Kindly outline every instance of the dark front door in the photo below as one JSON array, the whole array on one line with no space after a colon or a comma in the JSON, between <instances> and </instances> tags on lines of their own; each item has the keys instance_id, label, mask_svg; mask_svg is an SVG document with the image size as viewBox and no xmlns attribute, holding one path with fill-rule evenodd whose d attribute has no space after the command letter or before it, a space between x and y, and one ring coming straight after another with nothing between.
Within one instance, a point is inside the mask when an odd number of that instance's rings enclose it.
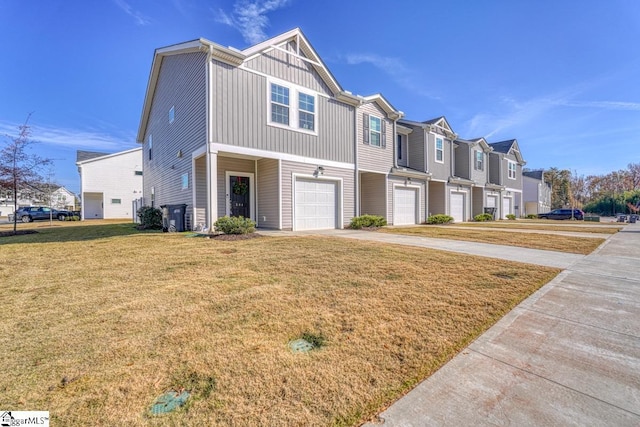
<instances>
[{"instance_id":1,"label":"dark front door","mask_svg":"<svg viewBox=\"0 0 640 427\"><path fill-rule=\"evenodd\" d=\"M250 177L230 176L230 216L236 217L241 216L249 219L251 214L250 205Z\"/></svg>"}]
</instances>

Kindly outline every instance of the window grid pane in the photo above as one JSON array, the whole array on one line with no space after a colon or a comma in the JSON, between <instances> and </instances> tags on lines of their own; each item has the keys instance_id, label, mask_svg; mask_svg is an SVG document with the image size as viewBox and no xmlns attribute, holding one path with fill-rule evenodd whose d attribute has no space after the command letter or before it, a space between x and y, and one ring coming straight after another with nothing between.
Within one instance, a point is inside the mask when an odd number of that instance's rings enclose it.
<instances>
[{"instance_id":1,"label":"window grid pane","mask_svg":"<svg viewBox=\"0 0 640 427\"><path fill-rule=\"evenodd\" d=\"M271 98L272 102L275 102L284 105L289 105L289 89L285 87L273 84L271 86Z\"/></svg>"},{"instance_id":2,"label":"window grid pane","mask_svg":"<svg viewBox=\"0 0 640 427\"><path fill-rule=\"evenodd\" d=\"M299 127L302 129L310 130L314 130L314 115L309 113L303 112L301 111L299 114Z\"/></svg>"},{"instance_id":3,"label":"window grid pane","mask_svg":"<svg viewBox=\"0 0 640 427\"><path fill-rule=\"evenodd\" d=\"M272 121L274 122L281 123L287 125L289 124L289 108L276 104L272 104Z\"/></svg>"},{"instance_id":4,"label":"window grid pane","mask_svg":"<svg viewBox=\"0 0 640 427\"><path fill-rule=\"evenodd\" d=\"M443 152L444 154L443 147L443 140L439 138L437 138L436 141L436 160L440 162L441 161L443 161Z\"/></svg>"}]
</instances>

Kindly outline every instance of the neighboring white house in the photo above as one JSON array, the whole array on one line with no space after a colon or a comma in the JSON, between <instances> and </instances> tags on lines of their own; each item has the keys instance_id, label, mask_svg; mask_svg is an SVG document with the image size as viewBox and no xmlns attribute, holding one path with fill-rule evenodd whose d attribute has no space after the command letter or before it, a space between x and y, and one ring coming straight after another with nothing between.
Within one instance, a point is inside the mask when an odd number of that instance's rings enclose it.
<instances>
[{"instance_id":1,"label":"neighboring white house","mask_svg":"<svg viewBox=\"0 0 640 427\"><path fill-rule=\"evenodd\" d=\"M551 211L551 188L549 184L544 181L544 170L534 170L532 171L523 171L523 197L525 208L524 215L544 213Z\"/></svg>"},{"instance_id":2,"label":"neighboring white house","mask_svg":"<svg viewBox=\"0 0 640 427\"><path fill-rule=\"evenodd\" d=\"M51 193L51 206L55 209L76 210L76 202L75 195L64 187L60 187Z\"/></svg>"},{"instance_id":3,"label":"neighboring white house","mask_svg":"<svg viewBox=\"0 0 640 427\"><path fill-rule=\"evenodd\" d=\"M80 188L81 210L81 219L97 219L130 218L135 219L134 202L142 197L143 182L142 177L142 148L135 148L130 150L112 154L81 151L77 152L77 164L81 182Z\"/></svg>"}]
</instances>

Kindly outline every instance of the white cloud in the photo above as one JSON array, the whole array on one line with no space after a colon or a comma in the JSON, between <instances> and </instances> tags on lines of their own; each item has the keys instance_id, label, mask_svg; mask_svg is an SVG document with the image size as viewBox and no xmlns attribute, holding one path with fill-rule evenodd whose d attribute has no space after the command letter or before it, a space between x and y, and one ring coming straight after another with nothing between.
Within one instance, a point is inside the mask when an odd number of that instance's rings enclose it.
<instances>
[{"instance_id":1,"label":"white cloud","mask_svg":"<svg viewBox=\"0 0 640 427\"><path fill-rule=\"evenodd\" d=\"M150 19L142 14L138 11L133 9L125 0L114 0L115 4L127 14L132 17L133 17L137 25L142 25L140 26L148 25L152 22Z\"/></svg>"},{"instance_id":2,"label":"white cloud","mask_svg":"<svg viewBox=\"0 0 640 427\"><path fill-rule=\"evenodd\" d=\"M44 125L35 125L31 124L31 139L32 141L62 148L79 149L86 149L96 151L114 152L128 149L135 145L135 135L115 135L93 130L79 129L69 129ZM6 135L11 136L16 135L19 124L4 122L0 122L0 135Z\"/></svg>"},{"instance_id":3,"label":"white cloud","mask_svg":"<svg viewBox=\"0 0 640 427\"><path fill-rule=\"evenodd\" d=\"M424 81L415 71L408 67L398 58L381 56L376 54L360 53L355 53L344 56L348 65L356 65L366 63L370 64L387 74L399 85L419 95L432 99L441 99L430 91L415 82Z\"/></svg>"},{"instance_id":4,"label":"white cloud","mask_svg":"<svg viewBox=\"0 0 640 427\"><path fill-rule=\"evenodd\" d=\"M229 14L223 10L218 11L217 21L223 24L234 27L240 31L245 41L251 44L256 44L266 39L265 29L269 26L269 20L267 14L286 6L290 0L237 0L233 7L233 11Z\"/></svg>"},{"instance_id":5,"label":"white cloud","mask_svg":"<svg viewBox=\"0 0 640 427\"><path fill-rule=\"evenodd\" d=\"M640 111L640 103L632 102L610 101L575 101L563 100L556 105L571 107L592 108L596 109L615 110Z\"/></svg>"}]
</instances>

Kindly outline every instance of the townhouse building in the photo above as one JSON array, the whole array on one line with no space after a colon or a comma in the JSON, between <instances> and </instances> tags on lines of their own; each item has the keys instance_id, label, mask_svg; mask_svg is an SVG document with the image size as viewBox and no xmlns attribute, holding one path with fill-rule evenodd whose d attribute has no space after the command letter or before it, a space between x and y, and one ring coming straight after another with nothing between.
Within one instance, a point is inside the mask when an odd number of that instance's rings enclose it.
<instances>
[{"instance_id":1,"label":"townhouse building","mask_svg":"<svg viewBox=\"0 0 640 427\"><path fill-rule=\"evenodd\" d=\"M501 197L496 204L504 207L503 198L517 191L519 181L502 184L502 174L492 175L490 157L497 149L483 139L461 140L444 117L422 122L410 121L382 95L357 96L342 88L299 28L295 29L243 50L222 46L203 38L158 49L154 53L137 139L142 146L143 190L147 205L187 204L187 226L210 225L224 215L248 217L256 221L258 227L288 230L301 230L346 227L354 216L371 213L385 217L389 224L420 224L431 214L452 214L457 221L466 221L484 210L494 193ZM510 160L518 144L510 153L499 153ZM509 204L509 213L517 205Z\"/></svg>"}]
</instances>

